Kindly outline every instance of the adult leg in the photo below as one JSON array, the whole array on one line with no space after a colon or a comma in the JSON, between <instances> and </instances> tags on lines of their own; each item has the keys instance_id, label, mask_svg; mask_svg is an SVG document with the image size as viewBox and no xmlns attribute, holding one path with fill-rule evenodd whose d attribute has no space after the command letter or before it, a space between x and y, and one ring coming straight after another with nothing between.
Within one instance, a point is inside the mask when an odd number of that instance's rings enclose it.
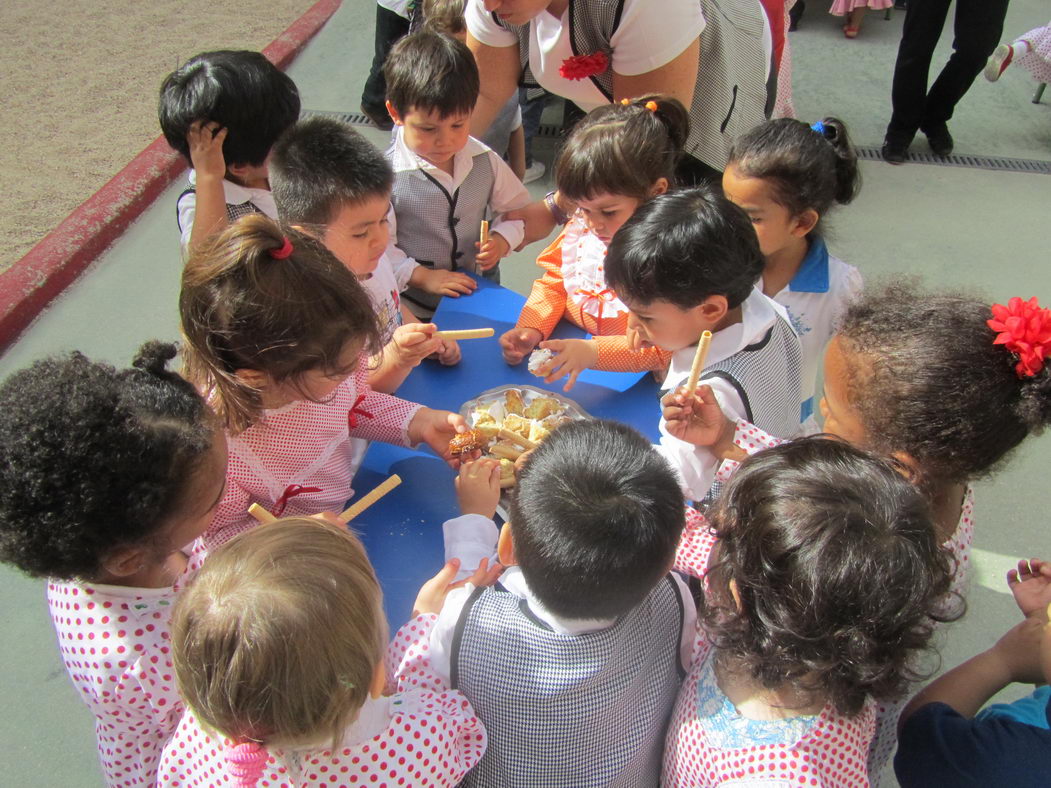
<instances>
[{"instance_id":1,"label":"adult leg","mask_svg":"<svg viewBox=\"0 0 1051 788\"><path fill-rule=\"evenodd\" d=\"M945 22L950 0L910 0L903 26L903 31L896 61L892 86L892 117L887 129L887 143L900 148L903 155L923 120L927 96L927 83L932 55Z\"/></svg>"},{"instance_id":2,"label":"adult leg","mask_svg":"<svg viewBox=\"0 0 1051 788\"><path fill-rule=\"evenodd\" d=\"M390 129L393 124L389 118L385 107L386 87L383 68L387 55L395 42L408 33L410 21L377 4L376 9L375 44L374 59L361 96L361 109L379 128Z\"/></svg>"}]
</instances>

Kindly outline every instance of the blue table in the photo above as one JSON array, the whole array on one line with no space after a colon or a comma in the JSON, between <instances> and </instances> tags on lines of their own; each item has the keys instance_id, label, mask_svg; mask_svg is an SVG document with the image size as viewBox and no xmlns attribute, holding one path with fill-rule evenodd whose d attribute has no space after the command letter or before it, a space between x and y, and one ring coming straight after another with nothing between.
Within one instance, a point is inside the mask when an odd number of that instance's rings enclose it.
<instances>
[{"instance_id":1,"label":"blue table","mask_svg":"<svg viewBox=\"0 0 1051 788\"><path fill-rule=\"evenodd\" d=\"M455 472L431 452L417 451L373 442L353 483L357 492L363 495L393 473L399 474L404 482L352 523L362 537L385 593L385 610L392 628L400 626L408 617L419 586L439 570L444 557L441 523L459 514L453 483ZM504 384L525 384L560 392L564 380L550 386L528 372L524 363L512 368L503 361L497 338L514 325L525 299L514 292L480 279L478 290L469 297L443 299L434 319L441 329L493 327L497 335L490 339L468 340L461 343L463 360L454 367L443 367L431 361L423 362L396 392L401 397L433 407L458 412L462 404L487 389ZM588 371L582 374L568 395L593 416L621 420L656 441L659 416L657 385L649 374ZM578 328L562 322L552 336L562 338L585 336Z\"/></svg>"}]
</instances>

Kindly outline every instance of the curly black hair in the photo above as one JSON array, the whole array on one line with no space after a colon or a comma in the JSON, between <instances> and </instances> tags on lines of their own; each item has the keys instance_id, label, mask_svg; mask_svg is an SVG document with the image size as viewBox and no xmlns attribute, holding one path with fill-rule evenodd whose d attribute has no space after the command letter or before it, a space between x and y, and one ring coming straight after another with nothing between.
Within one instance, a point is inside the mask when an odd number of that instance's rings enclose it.
<instances>
[{"instance_id":1,"label":"curly black hair","mask_svg":"<svg viewBox=\"0 0 1051 788\"><path fill-rule=\"evenodd\" d=\"M916 654L929 649L935 622L955 619L962 611L962 602L949 595L952 558L938 543L927 500L893 465L837 440L812 436L755 454L744 462L711 511L710 520L719 542L709 572L709 589L698 614L721 659L770 689L790 686L815 700L826 699L841 713L855 715L869 696L879 699L899 696L918 675ZM733 580L740 603L735 603L729 587Z\"/></svg>"},{"instance_id":2,"label":"curly black hair","mask_svg":"<svg viewBox=\"0 0 1051 788\"><path fill-rule=\"evenodd\" d=\"M986 324L992 315L989 301L959 294L925 292L908 282L866 291L844 314L837 333L853 383L848 393L869 436L867 448L884 454L905 453L917 462L923 486L970 481L989 472L1030 433L1039 433L1051 418L1051 371L1045 368L1033 378L1019 378L1015 370L1016 357L1002 346L993 344L997 333Z\"/></svg>"},{"instance_id":3,"label":"curly black hair","mask_svg":"<svg viewBox=\"0 0 1051 788\"><path fill-rule=\"evenodd\" d=\"M91 361L79 352L40 361L11 375L0 387L0 558L29 574L66 580L99 577L104 559L116 548L146 543L181 505L194 474L214 443L216 420L193 386L166 367L177 351L174 345L154 341L142 346L129 370Z\"/></svg>"}]
</instances>

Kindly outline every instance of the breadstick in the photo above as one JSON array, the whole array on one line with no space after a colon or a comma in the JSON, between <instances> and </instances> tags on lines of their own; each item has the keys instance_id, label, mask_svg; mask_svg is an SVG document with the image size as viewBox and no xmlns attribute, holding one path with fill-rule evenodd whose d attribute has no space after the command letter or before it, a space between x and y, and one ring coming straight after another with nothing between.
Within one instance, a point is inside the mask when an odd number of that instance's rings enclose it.
<instances>
[{"instance_id":1,"label":"breadstick","mask_svg":"<svg viewBox=\"0 0 1051 788\"><path fill-rule=\"evenodd\" d=\"M489 239L489 221L486 220L482 220L480 226L480 244L483 246L488 243Z\"/></svg>"},{"instance_id":2,"label":"breadstick","mask_svg":"<svg viewBox=\"0 0 1051 788\"><path fill-rule=\"evenodd\" d=\"M278 519L275 516L259 504L254 502L248 509L248 513L259 522L262 524L266 524L274 522Z\"/></svg>"},{"instance_id":3,"label":"breadstick","mask_svg":"<svg viewBox=\"0 0 1051 788\"><path fill-rule=\"evenodd\" d=\"M712 338L712 333L708 329L702 332L692 364L688 380L686 386L688 392L691 396L696 389L699 377L704 366Z\"/></svg>"},{"instance_id":4,"label":"breadstick","mask_svg":"<svg viewBox=\"0 0 1051 788\"><path fill-rule=\"evenodd\" d=\"M498 437L515 443L524 449L529 450L536 449L538 444L511 431L506 429L500 429L498 432Z\"/></svg>"},{"instance_id":5,"label":"breadstick","mask_svg":"<svg viewBox=\"0 0 1051 788\"><path fill-rule=\"evenodd\" d=\"M515 486L516 482L516 478L512 478L508 479L501 479L499 483L500 489L506 489ZM1051 607L1051 605L1048 606Z\"/></svg>"},{"instance_id":6,"label":"breadstick","mask_svg":"<svg viewBox=\"0 0 1051 788\"><path fill-rule=\"evenodd\" d=\"M349 522L382 497L397 486L401 484L402 480L396 473L375 488L362 498L339 515L338 519L345 523Z\"/></svg>"},{"instance_id":7,"label":"breadstick","mask_svg":"<svg viewBox=\"0 0 1051 788\"><path fill-rule=\"evenodd\" d=\"M487 328L438 331L434 333L434 336L441 337L447 339L458 340L493 337L495 330L493 327Z\"/></svg>"},{"instance_id":8,"label":"breadstick","mask_svg":"<svg viewBox=\"0 0 1051 788\"><path fill-rule=\"evenodd\" d=\"M523 452L509 446L497 444L489 448L489 454L494 457L506 459L513 461L518 459Z\"/></svg>"}]
</instances>

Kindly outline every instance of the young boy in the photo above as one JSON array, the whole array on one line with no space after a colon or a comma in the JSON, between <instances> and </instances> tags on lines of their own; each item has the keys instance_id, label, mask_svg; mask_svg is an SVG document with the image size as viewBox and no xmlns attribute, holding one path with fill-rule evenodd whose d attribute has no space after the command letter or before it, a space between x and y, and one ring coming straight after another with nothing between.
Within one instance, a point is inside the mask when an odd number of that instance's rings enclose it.
<instances>
[{"instance_id":1,"label":"young boy","mask_svg":"<svg viewBox=\"0 0 1051 788\"><path fill-rule=\"evenodd\" d=\"M406 258L389 254L388 217L393 174L383 154L347 124L328 118L312 118L298 122L274 147L270 165L273 194L281 220L319 239L358 278L370 296L380 323L384 352L370 373L370 383L375 390L391 394L422 359L437 351L440 362L454 365L459 359L459 349L455 342L434 337L435 325L419 323L401 302L399 293L411 284L437 294L450 287L474 287L474 283L465 274L427 269Z\"/></svg>"},{"instance_id":2,"label":"young boy","mask_svg":"<svg viewBox=\"0 0 1051 788\"><path fill-rule=\"evenodd\" d=\"M190 162L189 188L177 199L177 214L184 255L208 237L221 231L228 222L250 213L259 212L278 218L268 182L267 157L276 139L299 118L300 98L294 82L257 51L217 51L199 54L164 79L160 92L159 118L162 131L169 144Z\"/></svg>"},{"instance_id":3,"label":"young boy","mask_svg":"<svg viewBox=\"0 0 1051 788\"><path fill-rule=\"evenodd\" d=\"M683 411L685 393L675 390L687 381L701 332L708 330L713 334L701 381L710 385L724 413L732 420L743 418L773 435L790 438L800 430L801 347L783 308L754 286L765 264L747 215L712 187L699 187L657 197L639 207L613 238L606 259L606 282L629 309L628 333L638 347L656 346L673 353L664 387L672 392L664 397L660 449L678 472L688 499L703 501L711 487L719 461L708 448L688 443L690 419Z\"/></svg>"},{"instance_id":4,"label":"young boy","mask_svg":"<svg viewBox=\"0 0 1051 788\"><path fill-rule=\"evenodd\" d=\"M528 191L503 160L481 142L469 136L470 117L479 93L479 78L476 64L467 46L451 37L423 30L399 41L388 56L385 68L388 95L387 108L395 124L395 134L386 155L394 168L395 178L392 200L396 222L391 223L392 242L404 253L427 268L470 271L499 282L498 261L524 240L522 221L503 221L498 217L531 201ZM418 315L429 318L439 302L438 296L413 288L404 293ZM493 220L487 244L479 244L480 222L485 219Z\"/></svg>"},{"instance_id":5,"label":"young boy","mask_svg":"<svg viewBox=\"0 0 1051 788\"><path fill-rule=\"evenodd\" d=\"M498 466L487 459L463 464L458 485L463 516L445 523L447 554L472 567L495 550L506 569L495 587L478 588L468 585L449 594L430 638L431 666L467 696L488 733L488 751L461 785L500 788L595 785L654 786L658 784L667 722L693 649L697 611L682 577L669 572L685 519L683 499L672 471L643 436L616 422L592 420L567 423L553 432L523 463L511 507L511 520L499 533L491 519L500 493Z\"/></svg>"}]
</instances>

